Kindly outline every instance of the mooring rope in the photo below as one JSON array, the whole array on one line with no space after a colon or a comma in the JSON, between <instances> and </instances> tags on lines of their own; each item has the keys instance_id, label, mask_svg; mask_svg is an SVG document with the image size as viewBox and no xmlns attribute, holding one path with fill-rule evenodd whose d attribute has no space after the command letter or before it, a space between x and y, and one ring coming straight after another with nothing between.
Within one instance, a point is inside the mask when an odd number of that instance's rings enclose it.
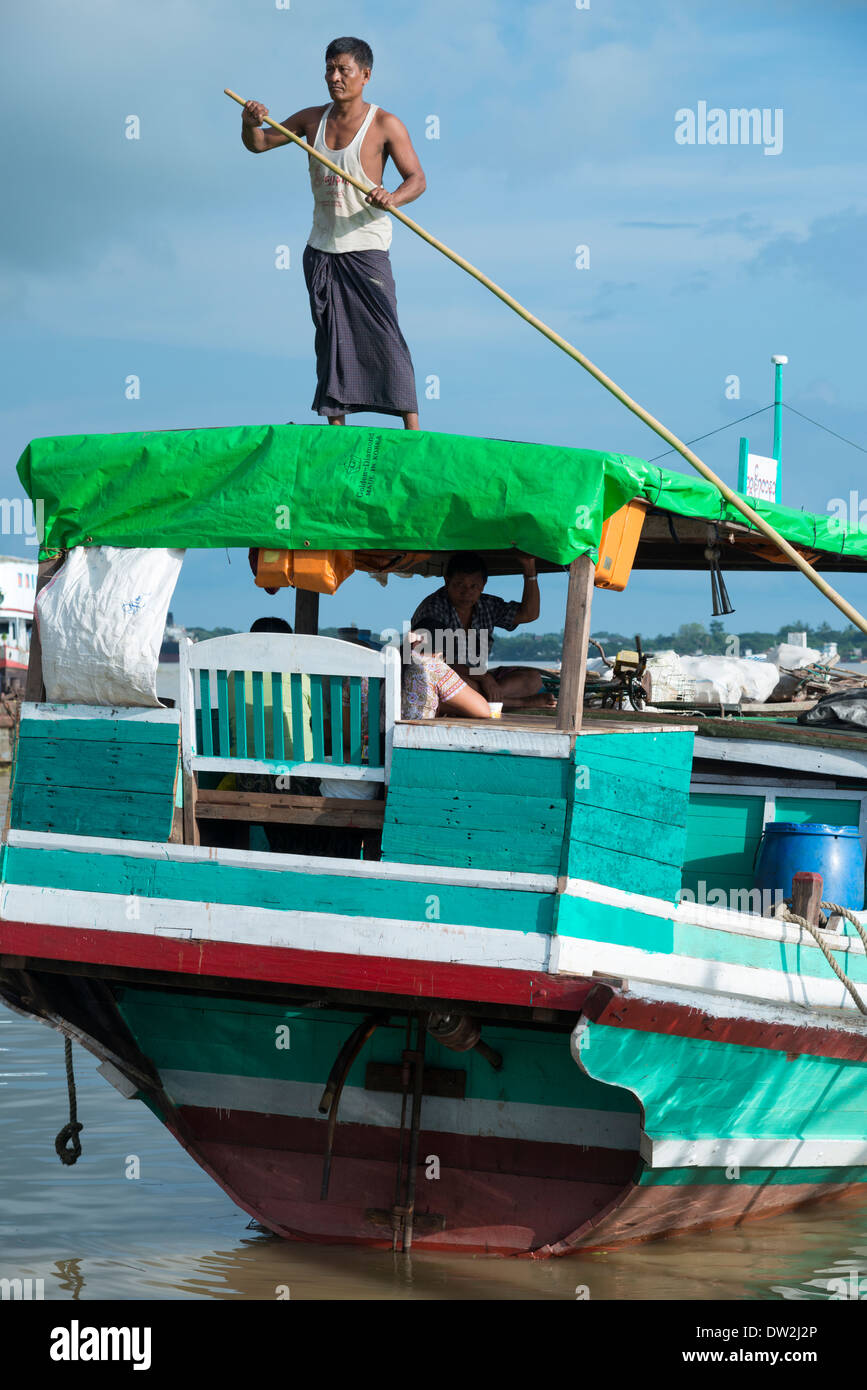
<instances>
[{"instance_id":1,"label":"mooring rope","mask_svg":"<svg viewBox=\"0 0 867 1390\"><path fill-rule=\"evenodd\" d=\"M65 1037L65 1062L69 1104L69 1121L58 1134L55 1140L55 1149L62 1163L68 1166L74 1165L82 1151L79 1135L83 1128L82 1124L77 1120L77 1100L73 1067L71 1038Z\"/></svg>"},{"instance_id":2,"label":"mooring rope","mask_svg":"<svg viewBox=\"0 0 867 1390\"><path fill-rule=\"evenodd\" d=\"M782 904L776 914L779 919L801 926L813 937L835 974L850 994L860 1012L867 1016L867 1007L855 986L839 965L820 933L820 929L816 927L805 918L792 912L788 906ZM854 924L867 952L867 933L860 922L851 911L837 904L823 901L819 905L821 909L845 918Z\"/></svg>"}]
</instances>

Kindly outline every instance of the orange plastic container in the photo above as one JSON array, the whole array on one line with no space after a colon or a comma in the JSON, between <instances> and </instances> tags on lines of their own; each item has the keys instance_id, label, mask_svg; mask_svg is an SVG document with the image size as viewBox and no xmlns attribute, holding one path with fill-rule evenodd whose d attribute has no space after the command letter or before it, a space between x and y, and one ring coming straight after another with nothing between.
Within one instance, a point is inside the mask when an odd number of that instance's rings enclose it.
<instances>
[{"instance_id":1,"label":"orange plastic container","mask_svg":"<svg viewBox=\"0 0 867 1390\"><path fill-rule=\"evenodd\" d=\"M293 552L288 550L276 550L259 548L255 579L256 586L266 588L275 588L291 586L293 582Z\"/></svg>"},{"instance_id":2,"label":"orange plastic container","mask_svg":"<svg viewBox=\"0 0 867 1390\"><path fill-rule=\"evenodd\" d=\"M355 569L354 552L338 550L276 550L260 548L255 581L258 587L268 588L293 587L332 595L344 581Z\"/></svg>"},{"instance_id":3,"label":"orange plastic container","mask_svg":"<svg viewBox=\"0 0 867 1390\"><path fill-rule=\"evenodd\" d=\"M607 519L603 524L598 559L595 569L595 586L621 591L626 587L631 573L648 505L644 500L633 499Z\"/></svg>"}]
</instances>

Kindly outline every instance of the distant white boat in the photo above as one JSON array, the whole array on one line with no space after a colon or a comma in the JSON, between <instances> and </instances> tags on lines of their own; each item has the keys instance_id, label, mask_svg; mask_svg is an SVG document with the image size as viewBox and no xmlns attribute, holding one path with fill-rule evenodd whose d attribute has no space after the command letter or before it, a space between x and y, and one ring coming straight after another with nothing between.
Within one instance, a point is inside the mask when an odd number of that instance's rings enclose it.
<instances>
[{"instance_id":1,"label":"distant white boat","mask_svg":"<svg viewBox=\"0 0 867 1390\"><path fill-rule=\"evenodd\" d=\"M23 693L26 680L36 590L37 562L13 556L0 555L0 693Z\"/></svg>"}]
</instances>

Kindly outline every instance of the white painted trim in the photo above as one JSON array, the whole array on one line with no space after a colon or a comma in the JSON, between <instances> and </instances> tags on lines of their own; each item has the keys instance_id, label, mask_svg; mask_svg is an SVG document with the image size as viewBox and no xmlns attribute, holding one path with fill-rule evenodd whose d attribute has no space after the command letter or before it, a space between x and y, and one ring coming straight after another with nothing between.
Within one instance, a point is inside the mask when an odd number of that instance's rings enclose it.
<instances>
[{"instance_id":1,"label":"white painted trim","mask_svg":"<svg viewBox=\"0 0 867 1390\"><path fill-rule=\"evenodd\" d=\"M742 791L748 794L755 794L771 787L775 792L796 791L807 787L821 796L823 788L832 791L837 789L837 779L833 778L822 779L811 776L808 784L802 777L791 777L773 776L760 781L751 781L743 780L730 770L723 772L693 772L690 790L702 790L710 793L717 790L724 794L737 794ZM852 795L857 797L861 794L853 789Z\"/></svg>"},{"instance_id":2,"label":"white painted trim","mask_svg":"<svg viewBox=\"0 0 867 1390\"><path fill-rule=\"evenodd\" d=\"M645 915L671 920L675 920L678 912L677 905L664 900L576 877L567 877L562 894L567 897L578 897L603 905L632 910Z\"/></svg>"},{"instance_id":3,"label":"white painted trim","mask_svg":"<svg viewBox=\"0 0 867 1390\"><path fill-rule=\"evenodd\" d=\"M850 1140L786 1138L654 1139L642 1133L640 1144L640 1155L653 1170L688 1167L697 1168L761 1167L791 1169L814 1167L846 1167L867 1164L867 1138Z\"/></svg>"},{"instance_id":4,"label":"white painted trim","mask_svg":"<svg viewBox=\"0 0 867 1390\"><path fill-rule=\"evenodd\" d=\"M0 887L0 920L33 922L45 925L149 937L178 937L179 927L190 928L192 940L362 956L381 956L399 959L547 972L551 938L539 933L493 929L466 924L424 920L425 901L420 892L419 919L386 918L145 897L133 898L138 916L131 920L127 915L130 899L125 895L5 884Z\"/></svg>"},{"instance_id":5,"label":"white painted trim","mask_svg":"<svg viewBox=\"0 0 867 1390\"><path fill-rule=\"evenodd\" d=\"M623 988L624 997L653 1003L672 1004L721 1019L736 1019L757 1022L766 1027L809 1028L844 1033L864 1039L867 1034L867 1020L859 1013L852 1015L827 1012L809 1012L801 1005L717 994L698 989L681 990L668 984L644 983L635 990L628 984ZM580 1022L575 1031L581 1028Z\"/></svg>"},{"instance_id":6,"label":"white painted trim","mask_svg":"<svg viewBox=\"0 0 867 1390\"><path fill-rule=\"evenodd\" d=\"M693 925L769 941L819 949L813 937L798 926L773 917L765 917L708 904L684 900L677 904L578 878L568 878L563 896L581 898L587 901L631 911L684 925ZM856 955L866 953L859 939L831 931L823 931L822 938L832 950ZM867 922L867 912L855 914L863 923Z\"/></svg>"},{"instance_id":7,"label":"white painted trim","mask_svg":"<svg viewBox=\"0 0 867 1390\"><path fill-rule=\"evenodd\" d=\"M91 705L75 704L56 704L25 702L21 708L20 722L36 720L106 720L157 723L176 725L180 722L180 714L177 709Z\"/></svg>"},{"instance_id":8,"label":"white painted trim","mask_svg":"<svg viewBox=\"0 0 867 1390\"><path fill-rule=\"evenodd\" d=\"M140 1089L139 1084L126 1077L111 1061L105 1060L96 1069L107 1081L127 1099L134 1097Z\"/></svg>"},{"instance_id":9,"label":"white painted trim","mask_svg":"<svg viewBox=\"0 0 867 1390\"><path fill-rule=\"evenodd\" d=\"M424 1096L423 1125L427 1131L638 1151L641 1125L637 1114L472 1098L461 1100ZM192 1105L226 1111L245 1111L312 1118L326 1126L328 1119L317 1112L323 1084L226 1074L166 1069L161 1072L161 1081L170 1099L177 1105ZM345 1086L340 1103L340 1125L363 1124L396 1130L400 1124L401 1099L400 1095L370 1091L358 1086Z\"/></svg>"},{"instance_id":10,"label":"white painted trim","mask_svg":"<svg viewBox=\"0 0 867 1390\"><path fill-rule=\"evenodd\" d=\"M763 781L732 780L735 775L730 772L726 774L697 775L693 777L689 790L706 794L762 796L772 792L774 798L778 795L794 795L817 799L836 799L867 800L867 792L853 788L846 790L839 788L834 780L829 780L825 786L808 784L797 778L769 778ZM717 777L721 780L710 780Z\"/></svg>"},{"instance_id":11,"label":"white painted trim","mask_svg":"<svg viewBox=\"0 0 867 1390\"><path fill-rule=\"evenodd\" d=\"M372 767L344 764L295 762L290 760L235 758L214 758L195 755L193 762L195 771L216 771L265 775L283 774L319 778L384 782L386 773L384 767Z\"/></svg>"},{"instance_id":12,"label":"white painted trim","mask_svg":"<svg viewBox=\"0 0 867 1390\"><path fill-rule=\"evenodd\" d=\"M414 750L494 753L505 753L519 756L568 759L571 752L571 736L554 731L511 728L499 721L450 720L440 717L434 721L396 723L394 733L394 747Z\"/></svg>"},{"instance_id":13,"label":"white painted trim","mask_svg":"<svg viewBox=\"0 0 867 1390\"><path fill-rule=\"evenodd\" d=\"M775 740L727 739L696 734L693 758L723 762L748 763L786 768L835 776L849 776L867 779L867 752L837 748L817 748Z\"/></svg>"},{"instance_id":14,"label":"white painted trim","mask_svg":"<svg viewBox=\"0 0 867 1390\"><path fill-rule=\"evenodd\" d=\"M817 972L824 967L825 974L807 975L673 954L663 954L605 942L589 941L581 938L560 936L552 938L549 968L551 972L582 976L602 975L628 979L633 992L640 993L643 982L680 985L686 988L735 996L746 999L804 1005L810 1008L842 1009L852 1016L860 1017L855 1004L848 992L832 973L824 960L816 959Z\"/></svg>"},{"instance_id":15,"label":"white painted trim","mask_svg":"<svg viewBox=\"0 0 867 1390\"><path fill-rule=\"evenodd\" d=\"M224 635L192 644L187 658L191 671L216 670L292 674L312 674L328 676L362 676L382 678L386 675L386 651L399 655L393 647L378 651L342 640L317 635L248 632Z\"/></svg>"},{"instance_id":16,"label":"white painted trim","mask_svg":"<svg viewBox=\"0 0 867 1390\"><path fill-rule=\"evenodd\" d=\"M586 720L576 734L576 738L621 734L639 734L656 733L681 735L685 733L694 734L697 730L697 724L678 724L641 722L630 723L613 720L606 722L603 718L598 721L591 719Z\"/></svg>"},{"instance_id":17,"label":"white painted trim","mask_svg":"<svg viewBox=\"0 0 867 1390\"><path fill-rule=\"evenodd\" d=\"M213 862L228 867L250 868L272 872L303 872L307 874L447 885L552 894L556 892L557 880L554 876L496 870L484 870L378 861L357 861L334 857L279 854L263 851L246 851L116 838L95 837L9 829L4 840L10 847L109 855L131 858L197 863Z\"/></svg>"},{"instance_id":18,"label":"white painted trim","mask_svg":"<svg viewBox=\"0 0 867 1390\"><path fill-rule=\"evenodd\" d=\"M181 719L181 763L184 780L183 789L184 801L190 795L189 789L193 773L193 761L194 751L193 738L195 730L195 699L193 671L190 662L190 654L194 644L190 638L182 635L179 644L179 711Z\"/></svg>"}]
</instances>

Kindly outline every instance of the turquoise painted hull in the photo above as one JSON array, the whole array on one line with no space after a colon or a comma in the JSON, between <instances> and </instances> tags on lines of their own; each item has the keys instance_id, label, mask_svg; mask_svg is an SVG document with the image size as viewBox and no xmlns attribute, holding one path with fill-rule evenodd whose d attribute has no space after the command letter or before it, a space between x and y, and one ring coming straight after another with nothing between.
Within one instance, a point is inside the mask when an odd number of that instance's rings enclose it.
<instances>
[{"instance_id":1,"label":"turquoise painted hull","mask_svg":"<svg viewBox=\"0 0 867 1390\"><path fill-rule=\"evenodd\" d=\"M490 729L477 748L395 748L379 862L223 851L168 842L176 811L177 768L170 723L125 739L113 719L79 718L61 734L48 719L24 738L2 864L0 990L9 1003L54 1020L105 1057L120 1088L144 1101L244 1209L287 1238L391 1245L401 1183L414 1187L415 1246L506 1254L563 1254L769 1214L867 1182L867 1028L810 937L778 921L678 901L687 850L692 739L690 733L612 733L492 751ZM408 1019L416 1031L430 1013L474 1017L503 1065L496 1071L478 1050L452 1052L428 1036L418 1088L413 1161L408 1158L413 1062L405 1058ZM373 1027L342 1079L339 1121L331 1126L320 1104L343 1048L366 1019ZM832 942L852 981L867 983L867 959L857 939L842 933ZM62 770L86 769L88 791L72 799ZM119 797L125 808L117 834L107 835Z\"/></svg>"}]
</instances>

